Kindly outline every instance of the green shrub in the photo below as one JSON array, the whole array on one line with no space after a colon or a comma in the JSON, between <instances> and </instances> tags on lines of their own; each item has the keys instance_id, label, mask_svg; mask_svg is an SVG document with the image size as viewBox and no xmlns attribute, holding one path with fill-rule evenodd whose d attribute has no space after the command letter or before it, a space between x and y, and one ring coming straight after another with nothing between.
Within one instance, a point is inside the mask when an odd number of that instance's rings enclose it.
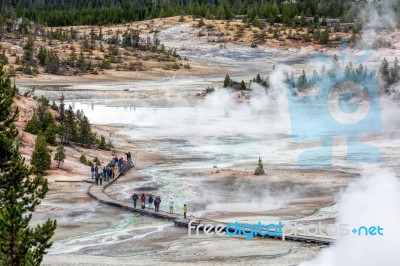
<instances>
[{"instance_id":1,"label":"green shrub","mask_svg":"<svg viewBox=\"0 0 400 266\"><path fill-rule=\"evenodd\" d=\"M101 165L101 163L98 157L96 156L93 160L94 163L99 166Z\"/></svg>"},{"instance_id":2,"label":"green shrub","mask_svg":"<svg viewBox=\"0 0 400 266\"><path fill-rule=\"evenodd\" d=\"M197 27L201 27L205 26L205 21L204 23L203 18L201 18L198 23Z\"/></svg>"},{"instance_id":3,"label":"green shrub","mask_svg":"<svg viewBox=\"0 0 400 266\"><path fill-rule=\"evenodd\" d=\"M79 159L82 164L87 164L88 161L85 155L83 153L80 157L80 159Z\"/></svg>"}]
</instances>

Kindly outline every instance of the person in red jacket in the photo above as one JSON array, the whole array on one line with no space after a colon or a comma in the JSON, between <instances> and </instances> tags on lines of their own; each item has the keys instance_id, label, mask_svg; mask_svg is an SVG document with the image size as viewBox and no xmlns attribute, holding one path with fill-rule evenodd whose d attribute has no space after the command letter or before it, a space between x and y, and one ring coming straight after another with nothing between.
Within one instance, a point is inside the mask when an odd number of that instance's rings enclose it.
<instances>
[{"instance_id":1,"label":"person in red jacket","mask_svg":"<svg viewBox=\"0 0 400 266\"><path fill-rule=\"evenodd\" d=\"M145 209L146 197L144 194L142 194L141 199L141 208L144 209Z\"/></svg>"}]
</instances>

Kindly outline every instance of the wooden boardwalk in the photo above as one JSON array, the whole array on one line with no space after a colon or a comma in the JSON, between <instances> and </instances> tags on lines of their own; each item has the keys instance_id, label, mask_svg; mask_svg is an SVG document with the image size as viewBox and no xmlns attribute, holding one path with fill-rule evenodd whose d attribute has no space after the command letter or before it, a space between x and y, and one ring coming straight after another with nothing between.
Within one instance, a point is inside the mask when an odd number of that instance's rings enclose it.
<instances>
[{"instance_id":1,"label":"wooden boardwalk","mask_svg":"<svg viewBox=\"0 0 400 266\"><path fill-rule=\"evenodd\" d=\"M168 212L163 211L155 212L154 209L148 209L150 208L142 209L140 207L140 201L138 201L137 208L134 208L133 203L131 199L125 202L120 201L112 198L105 193L106 188L111 185L119 179L123 174L119 173L114 179L108 182L103 182L103 185L91 185L88 190L88 194L100 202L109 205L121 208L121 209L146 215L161 219L170 220L174 222L175 226L181 227L188 228L190 220L192 223L192 228L200 224L211 224L215 227L217 225L223 225L227 227L228 223L219 222L214 220L205 219L188 216L187 215L187 219L183 219L183 214L171 214ZM333 243L335 239L312 236L293 235L285 236L285 240L290 241L294 241L306 243L312 243L320 245L329 245ZM281 235L272 237L267 235L266 237L258 236L263 238L267 237L268 238L282 239ZM131 168L127 168L125 172L126 172ZM200 231L204 230L201 227ZM225 231L225 228L222 230Z\"/></svg>"}]
</instances>

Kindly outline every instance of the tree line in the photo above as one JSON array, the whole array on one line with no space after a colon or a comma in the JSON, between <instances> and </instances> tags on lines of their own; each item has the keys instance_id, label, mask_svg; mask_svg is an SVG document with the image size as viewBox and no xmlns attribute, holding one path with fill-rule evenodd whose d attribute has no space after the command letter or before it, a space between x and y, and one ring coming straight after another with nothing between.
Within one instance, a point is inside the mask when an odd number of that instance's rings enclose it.
<instances>
[{"instance_id":1,"label":"tree line","mask_svg":"<svg viewBox=\"0 0 400 266\"><path fill-rule=\"evenodd\" d=\"M0 6L0 21L6 22L6 18L15 18L19 17L49 26L96 25L103 25L129 22L164 17L180 15L193 15L198 17L230 19L237 15L246 15L251 21L256 17L273 20L269 22L284 23L292 19L296 16L315 17L313 16L339 18L344 22L352 22L362 8L366 5L372 5L374 2L363 0L358 1L344 0L300 0L295 2L279 0L263 0L259 1L245 0L162 0L153 1L145 0L66 0L62 1L56 0L16 0L12 1L1 1ZM399 11L399 4L394 3L394 10Z\"/></svg>"},{"instance_id":2,"label":"tree line","mask_svg":"<svg viewBox=\"0 0 400 266\"><path fill-rule=\"evenodd\" d=\"M370 71L367 67L361 64L354 68L352 62L350 62L344 66L340 65L338 56L334 55L332 62L332 67L328 70L324 65L320 71L314 70L311 76L307 76L306 70L302 70L297 79L293 72L284 72L285 80L291 89L294 96L298 91L303 91L315 84L322 82L326 78L334 79L337 77L337 73L344 73L340 78L346 81L355 82L370 81L373 79L377 78L377 85L380 92L381 93L391 94L390 87L400 81L400 65L397 57L394 59L392 65L385 57L382 61L378 73L374 70ZM259 74L247 83L243 80L239 82L234 80L227 74L226 75L223 82L223 88L230 88L236 90L251 90L251 84L255 83L260 85L266 89L270 88L270 83L269 76L265 77L260 76Z\"/></svg>"}]
</instances>

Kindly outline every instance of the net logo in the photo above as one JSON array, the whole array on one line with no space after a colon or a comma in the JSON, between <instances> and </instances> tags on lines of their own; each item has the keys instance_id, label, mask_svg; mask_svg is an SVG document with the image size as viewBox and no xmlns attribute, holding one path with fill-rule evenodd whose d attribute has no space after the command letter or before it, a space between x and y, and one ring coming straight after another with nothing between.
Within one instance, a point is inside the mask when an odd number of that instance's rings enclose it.
<instances>
[{"instance_id":1,"label":"net logo","mask_svg":"<svg viewBox=\"0 0 400 266\"><path fill-rule=\"evenodd\" d=\"M378 149L358 142L358 135L380 131L382 126L379 102L379 93L376 73L365 68L361 68L354 71L348 69L344 71L324 56L320 56L316 59L329 65L331 70L326 73L312 79L306 87L299 90L298 85L293 82L287 82L287 88L291 121L292 133L296 141L304 141L321 140L321 147L317 149L304 151L299 157L299 165L303 168L332 168L332 139L336 136L347 136L347 161L355 163L372 163L380 160L380 153ZM372 55L368 50L357 60L356 65L360 64ZM346 53L345 43L342 43L341 52L342 67L345 63Z\"/></svg>"}]
</instances>

